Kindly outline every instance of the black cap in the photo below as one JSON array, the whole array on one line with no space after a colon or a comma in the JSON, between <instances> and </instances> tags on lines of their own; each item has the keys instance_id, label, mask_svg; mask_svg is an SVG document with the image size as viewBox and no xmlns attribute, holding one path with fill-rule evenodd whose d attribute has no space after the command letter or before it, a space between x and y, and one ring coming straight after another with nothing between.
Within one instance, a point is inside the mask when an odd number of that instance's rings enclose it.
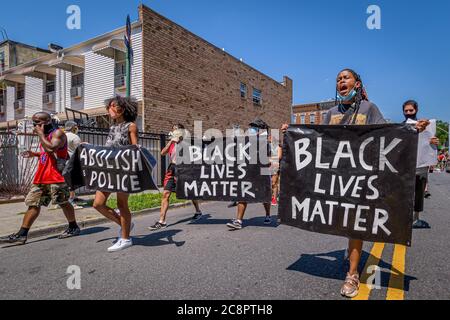
<instances>
[{"instance_id":1,"label":"black cap","mask_svg":"<svg viewBox=\"0 0 450 320\"><path fill-rule=\"evenodd\" d=\"M256 119L248 125L251 127L253 127L261 129L269 129L269 127L266 122L265 122L259 118L256 118Z\"/></svg>"}]
</instances>

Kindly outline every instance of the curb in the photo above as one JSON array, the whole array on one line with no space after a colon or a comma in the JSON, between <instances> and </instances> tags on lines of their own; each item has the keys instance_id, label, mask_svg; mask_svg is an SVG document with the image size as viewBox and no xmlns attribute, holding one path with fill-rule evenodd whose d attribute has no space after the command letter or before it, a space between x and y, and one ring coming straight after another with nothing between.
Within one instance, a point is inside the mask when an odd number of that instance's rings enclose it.
<instances>
[{"instance_id":1,"label":"curb","mask_svg":"<svg viewBox=\"0 0 450 320\"><path fill-rule=\"evenodd\" d=\"M0 205L7 204L12 204L24 202L25 198L26 197L20 197L22 198L10 199L4 200L0 200Z\"/></svg>"},{"instance_id":2,"label":"curb","mask_svg":"<svg viewBox=\"0 0 450 320\"><path fill-rule=\"evenodd\" d=\"M39 228L29 232L28 239L31 239L40 237L59 233L63 231L67 228L67 223L61 224ZM89 219L82 221L77 221L78 225L82 230L88 227L94 226L106 223L111 222L110 220L104 217L95 218ZM133 218L149 215L153 213L159 212L161 207L154 207L156 208L147 209L131 213ZM169 206L169 209L176 209L191 206L193 202L189 201L185 203L180 203Z\"/></svg>"}]
</instances>

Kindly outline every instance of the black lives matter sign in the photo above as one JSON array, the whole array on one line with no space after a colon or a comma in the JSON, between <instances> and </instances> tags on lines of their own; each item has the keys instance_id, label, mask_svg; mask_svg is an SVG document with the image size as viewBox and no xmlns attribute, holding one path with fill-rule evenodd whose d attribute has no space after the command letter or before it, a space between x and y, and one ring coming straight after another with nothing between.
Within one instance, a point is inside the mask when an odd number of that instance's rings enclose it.
<instances>
[{"instance_id":1,"label":"black lives matter sign","mask_svg":"<svg viewBox=\"0 0 450 320\"><path fill-rule=\"evenodd\" d=\"M314 232L341 236L368 241L411 245L412 223L418 134L408 125L333 126L310 126L291 126L285 136L283 154L283 160L281 164L281 191L279 213L281 223Z\"/></svg>"},{"instance_id":2,"label":"black lives matter sign","mask_svg":"<svg viewBox=\"0 0 450 320\"><path fill-rule=\"evenodd\" d=\"M88 145L79 146L66 167L64 175L66 181L72 188L76 188L84 186L91 190L97 190L107 192L140 193L146 190L158 190L158 189L152 177L152 171L157 162L148 150L136 146L132 146L117 148Z\"/></svg>"},{"instance_id":3,"label":"black lives matter sign","mask_svg":"<svg viewBox=\"0 0 450 320\"><path fill-rule=\"evenodd\" d=\"M267 137L250 136L244 136L236 138L218 138L211 142L197 141L193 139L189 142L185 141L177 145L177 161L176 168L177 190L177 198L181 199L198 200L229 201L240 201L252 203L265 202L270 202L271 196L271 189L269 152Z\"/></svg>"}]
</instances>

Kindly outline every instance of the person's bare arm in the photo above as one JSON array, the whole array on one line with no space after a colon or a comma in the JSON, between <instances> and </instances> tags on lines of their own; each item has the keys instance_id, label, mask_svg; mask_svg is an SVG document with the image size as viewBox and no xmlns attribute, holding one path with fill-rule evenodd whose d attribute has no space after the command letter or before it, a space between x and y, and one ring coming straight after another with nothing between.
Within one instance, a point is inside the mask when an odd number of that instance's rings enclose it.
<instances>
[{"instance_id":1,"label":"person's bare arm","mask_svg":"<svg viewBox=\"0 0 450 320\"><path fill-rule=\"evenodd\" d=\"M41 156L41 153L30 151L26 151L22 153L21 152L21 156L26 159L28 158L39 157Z\"/></svg>"},{"instance_id":2,"label":"person's bare arm","mask_svg":"<svg viewBox=\"0 0 450 320\"><path fill-rule=\"evenodd\" d=\"M46 152L53 153L55 152L63 146L65 142L66 138L65 134L60 130L55 131L50 142L47 140L42 126L36 126L35 128L35 132L38 136L42 147Z\"/></svg>"},{"instance_id":3,"label":"person's bare arm","mask_svg":"<svg viewBox=\"0 0 450 320\"><path fill-rule=\"evenodd\" d=\"M175 143L174 139L170 141L161 152L161 156L165 156L167 155L172 144Z\"/></svg>"},{"instance_id":4,"label":"person's bare arm","mask_svg":"<svg viewBox=\"0 0 450 320\"><path fill-rule=\"evenodd\" d=\"M130 139L132 145L138 145L138 129L136 125L137 124L132 123L129 127L129 131Z\"/></svg>"}]
</instances>

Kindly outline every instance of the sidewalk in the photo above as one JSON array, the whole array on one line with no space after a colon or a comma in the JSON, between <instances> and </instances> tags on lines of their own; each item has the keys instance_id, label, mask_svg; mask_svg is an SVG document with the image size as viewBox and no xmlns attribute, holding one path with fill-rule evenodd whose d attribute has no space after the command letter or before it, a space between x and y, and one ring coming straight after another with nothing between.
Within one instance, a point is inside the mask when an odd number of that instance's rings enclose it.
<instances>
[{"instance_id":1,"label":"sidewalk","mask_svg":"<svg viewBox=\"0 0 450 320\"><path fill-rule=\"evenodd\" d=\"M67 226L67 221L61 209L51 210L52 206L48 208L42 207L40 215L34 224L30 232L29 237L31 238L53 233L62 232ZM24 214L28 210L23 201L19 203L0 204L0 236L5 236L17 232L21 226ZM83 209L75 211L77 221L80 227L82 228L103 223L109 221L99 213L93 207L87 207ZM132 213L134 217L159 212L160 208L159 207ZM192 205L190 201L186 203L177 204L169 206L172 208L182 207ZM84 200L87 200L93 197L80 197Z\"/></svg>"}]
</instances>

